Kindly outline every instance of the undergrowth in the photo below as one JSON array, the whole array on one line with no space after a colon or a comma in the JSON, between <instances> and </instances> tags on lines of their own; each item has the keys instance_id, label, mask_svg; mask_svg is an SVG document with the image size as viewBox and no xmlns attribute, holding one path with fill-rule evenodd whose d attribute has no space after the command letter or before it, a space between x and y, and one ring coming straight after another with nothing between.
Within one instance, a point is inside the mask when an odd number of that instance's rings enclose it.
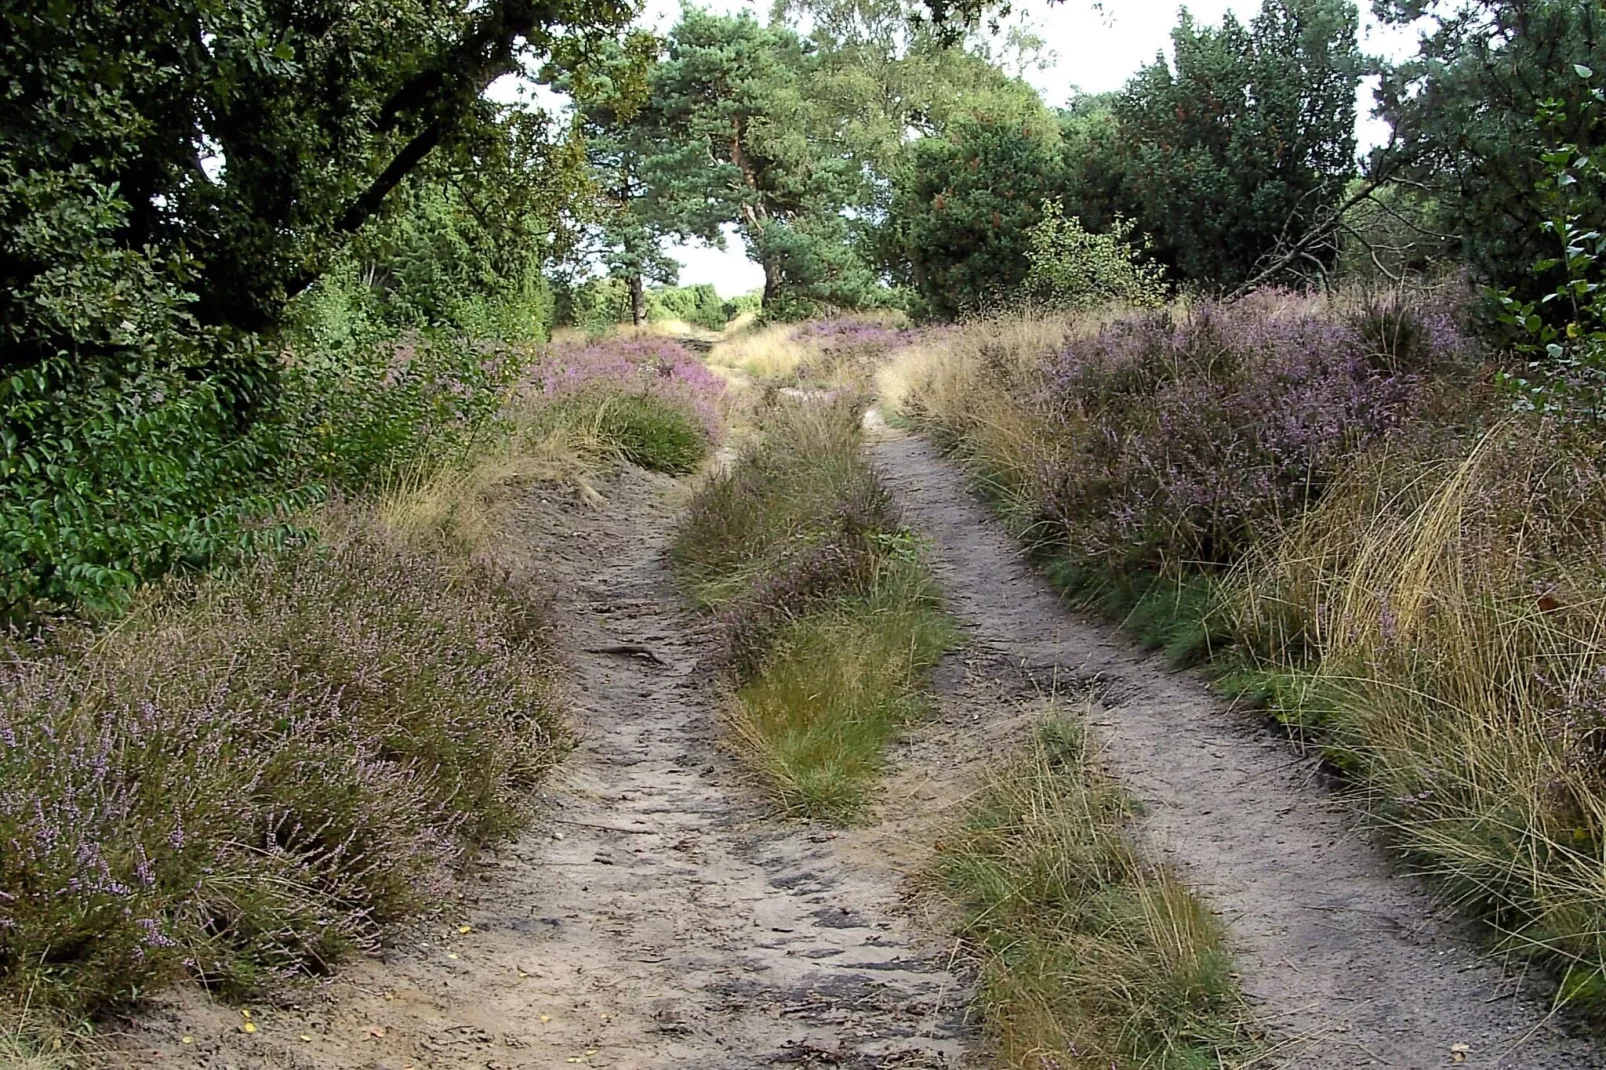
<instances>
[{"instance_id":1,"label":"undergrowth","mask_svg":"<svg viewBox=\"0 0 1606 1070\"><path fill-rule=\"evenodd\" d=\"M155 592L109 633L72 628L9 650L0 671L0 907L0 992L13 1003L82 1014L185 975L229 992L252 988L295 974L324 972L342 951L371 939L376 926L443 901L454 868L478 846L515 828L526 813L529 790L566 745L551 687L540 618L524 595L473 566L400 544L363 512L328 516L324 541L291 553L263 557L230 576Z\"/></svg>"},{"instance_id":2,"label":"undergrowth","mask_svg":"<svg viewBox=\"0 0 1606 1070\"><path fill-rule=\"evenodd\" d=\"M1479 384L1482 354L1459 334L1446 293L1311 297L1262 293L1233 306L1178 306L1167 312L980 321L903 352L879 373L881 393L969 468L1011 528L1076 604L1116 619L1177 661L1204 661L1226 691L1259 702L1323 749L1403 856L1495 932L1498 950L1551 967L1561 1001L1597 1014L1606 1000L1606 768L1601 741L1606 718L1606 471L1597 441L1539 415L1518 415Z\"/></svg>"},{"instance_id":3,"label":"undergrowth","mask_svg":"<svg viewBox=\"0 0 1606 1070\"><path fill-rule=\"evenodd\" d=\"M888 739L924 709L923 680L952 636L933 583L920 562L919 548L859 452L858 405L836 401L780 405L767 413L759 439L697 492L677 532L670 557L694 599L717 614L734 686L730 726L738 750L762 775L785 807L814 816L848 818L863 812Z\"/></svg>"},{"instance_id":4,"label":"undergrowth","mask_svg":"<svg viewBox=\"0 0 1606 1070\"><path fill-rule=\"evenodd\" d=\"M1134 803L1092 765L1078 724L1058 717L1043 723L1020 758L992 771L962 826L945 838L933 864L933 887L954 909L981 972L980 1007L1000 1065L1015 1070L1185 1070L1246 1065L1262 1048L1234 974L1222 923L1166 870L1145 860L1129 836Z\"/></svg>"}]
</instances>

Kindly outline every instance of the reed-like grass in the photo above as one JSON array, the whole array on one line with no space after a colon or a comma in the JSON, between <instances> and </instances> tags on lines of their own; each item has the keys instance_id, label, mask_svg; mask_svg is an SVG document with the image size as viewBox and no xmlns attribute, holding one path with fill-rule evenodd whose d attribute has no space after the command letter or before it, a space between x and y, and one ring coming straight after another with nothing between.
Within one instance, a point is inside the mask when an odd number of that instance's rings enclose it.
<instances>
[{"instance_id":1,"label":"reed-like grass","mask_svg":"<svg viewBox=\"0 0 1606 1070\"><path fill-rule=\"evenodd\" d=\"M1043 722L1018 758L993 769L962 825L944 838L933 866L931 886L951 906L981 970L979 1003L986 1032L997 1049L993 1065L1018 1070L1188 1070L1245 1066L1264 1050L1236 981L1222 923L1167 870L1147 860L1132 838L1133 803L1092 764L1079 723L1061 716Z\"/></svg>"}]
</instances>

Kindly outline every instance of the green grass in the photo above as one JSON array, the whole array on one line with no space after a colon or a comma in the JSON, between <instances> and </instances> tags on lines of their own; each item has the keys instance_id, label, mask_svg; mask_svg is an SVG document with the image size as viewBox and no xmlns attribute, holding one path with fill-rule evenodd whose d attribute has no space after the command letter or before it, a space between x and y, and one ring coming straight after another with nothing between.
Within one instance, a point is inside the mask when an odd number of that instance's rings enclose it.
<instances>
[{"instance_id":1,"label":"green grass","mask_svg":"<svg viewBox=\"0 0 1606 1070\"><path fill-rule=\"evenodd\" d=\"M993 771L964 823L940 847L932 877L936 892L954 908L981 973L979 1004L1000 1067L1022 1070L1194 1070L1245 1065L1263 1050L1235 978L1222 923L1164 868L1145 861L1130 837L1134 803L1092 765L1078 723L1057 717L1042 723L1023 755Z\"/></svg>"},{"instance_id":2,"label":"green grass","mask_svg":"<svg viewBox=\"0 0 1606 1070\"><path fill-rule=\"evenodd\" d=\"M936 588L922 564L918 540L902 527L892 503L862 457L855 403L782 405L768 413L760 434L729 469L712 477L695 495L678 529L669 556L692 599L715 613L725 637L734 698L729 720L737 750L760 774L784 809L844 821L861 814L873 790L886 744L926 708L925 677L953 637Z\"/></svg>"},{"instance_id":3,"label":"green grass","mask_svg":"<svg viewBox=\"0 0 1606 1070\"><path fill-rule=\"evenodd\" d=\"M648 395L624 395L605 398L599 406L597 419L603 436L615 446L624 459L643 468L674 474L684 474L695 470L709 453L709 439L693 415L682 408Z\"/></svg>"},{"instance_id":4,"label":"green grass","mask_svg":"<svg viewBox=\"0 0 1606 1070\"><path fill-rule=\"evenodd\" d=\"M757 671L736 690L738 705L730 717L741 749L766 776L782 805L814 816L845 818L860 814L881 766L884 747L902 728L925 713L928 703L921 682L952 640L952 628L940 609L928 578L915 564L901 563L868 597L852 599L793 620L783 629Z\"/></svg>"}]
</instances>

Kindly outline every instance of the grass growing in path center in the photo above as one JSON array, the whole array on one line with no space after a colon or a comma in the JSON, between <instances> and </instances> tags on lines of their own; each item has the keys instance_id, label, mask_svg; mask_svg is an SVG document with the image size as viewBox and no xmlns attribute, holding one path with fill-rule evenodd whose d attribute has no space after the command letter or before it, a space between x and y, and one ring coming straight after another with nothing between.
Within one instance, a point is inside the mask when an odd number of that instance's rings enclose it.
<instances>
[{"instance_id":1,"label":"grass growing in path center","mask_svg":"<svg viewBox=\"0 0 1606 1070\"><path fill-rule=\"evenodd\" d=\"M863 810L889 741L925 708L924 679L953 636L914 538L901 527L894 507L859 452L858 406L842 400L778 406L765 417L760 439L698 492L680 527L670 556L694 598L715 612L725 637L727 660L735 688L729 723L738 750L764 777L781 804L812 816L848 818Z\"/></svg>"},{"instance_id":2,"label":"grass growing in path center","mask_svg":"<svg viewBox=\"0 0 1606 1070\"><path fill-rule=\"evenodd\" d=\"M1248 1007L1239 992L1221 922L1168 871L1143 859L1129 833L1134 803L1092 765L1079 724L1052 718L1041 725L1022 757L993 771L963 826L941 846L934 865L935 890L953 906L982 971L979 1003L1001 1067L1024 1070L1193 1070L1249 1065L1265 1048L1250 1031Z\"/></svg>"}]
</instances>

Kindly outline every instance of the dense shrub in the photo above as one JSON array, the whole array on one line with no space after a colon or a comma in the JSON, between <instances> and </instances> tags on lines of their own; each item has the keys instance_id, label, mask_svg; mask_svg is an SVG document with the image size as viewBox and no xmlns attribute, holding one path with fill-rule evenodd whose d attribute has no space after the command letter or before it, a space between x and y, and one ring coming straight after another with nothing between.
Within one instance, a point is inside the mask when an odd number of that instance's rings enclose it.
<instances>
[{"instance_id":1,"label":"dense shrub","mask_svg":"<svg viewBox=\"0 0 1606 1070\"><path fill-rule=\"evenodd\" d=\"M177 565L207 565L231 554L282 543L293 532L285 518L335 487L369 487L403 468L460 458L484 432L526 362L522 349L471 342L443 331L394 340L354 341L344 346L295 346L280 356L259 354L255 408L247 417L239 411L251 381L230 383L215 375L196 378L156 357L113 374L96 367L77 369L55 360L0 381L0 570L0 618L50 607L116 609L138 583L155 579Z\"/></svg>"},{"instance_id":2,"label":"dense shrub","mask_svg":"<svg viewBox=\"0 0 1606 1070\"><path fill-rule=\"evenodd\" d=\"M605 339L584 344L556 345L543 355L533 372L544 394L552 399L599 391L614 395L651 397L690 412L710 444L721 439L724 423L718 407L725 384L686 349L673 341L659 338L644 338L635 340Z\"/></svg>"},{"instance_id":3,"label":"dense shrub","mask_svg":"<svg viewBox=\"0 0 1606 1070\"><path fill-rule=\"evenodd\" d=\"M1259 539L1318 500L1346 458L1400 426L1434 400L1428 374L1467 364L1468 346L1449 314L1436 306L1412 306L1379 313L1373 304L1348 311L1273 291L1237 302L1123 317L1086 336L1073 337L1044 362L1034 402L1058 454L1043 457L1033 478L1036 508L1076 554L1126 567L1213 566L1233 563Z\"/></svg>"},{"instance_id":4,"label":"dense shrub","mask_svg":"<svg viewBox=\"0 0 1606 1070\"><path fill-rule=\"evenodd\" d=\"M79 1012L184 974L215 984L249 985L277 975L323 970L339 949L370 937L376 925L439 899L453 866L477 845L516 826L525 811L526 791L563 745L544 666L538 621L525 598L448 561L396 545L359 517L331 517L332 534L317 547L260 558L227 580L171 588L109 635L60 633L43 646L13 648L0 670L0 994Z\"/></svg>"}]
</instances>

